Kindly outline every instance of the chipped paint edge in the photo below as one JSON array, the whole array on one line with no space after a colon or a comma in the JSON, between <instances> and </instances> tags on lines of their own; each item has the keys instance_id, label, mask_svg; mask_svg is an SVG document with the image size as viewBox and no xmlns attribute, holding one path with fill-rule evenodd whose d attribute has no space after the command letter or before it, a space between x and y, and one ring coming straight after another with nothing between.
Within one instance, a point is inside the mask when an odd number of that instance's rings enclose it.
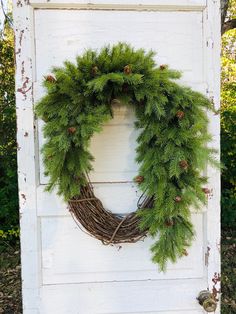
<instances>
[{"instance_id":1,"label":"chipped paint edge","mask_svg":"<svg viewBox=\"0 0 236 314\"><path fill-rule=\"evenodd\" d=\"M28 0L13 1L14 33L15 31L15 53L16 71L15 75L16 85L15 89L16 93L16 108L17 122L18 170L19 202L19 206L21 233L21 240L22 286L23 308L24 314L34 314L39 313L39 294L41 282L39 242L39 233L37 211L36 196L38 180L35 160L36 152L35 129L33 107L33 92L34 70L34 43L33 36L34 32L33 17L33 9L29 4Z\"/></svg>"},{"instance_id":2,"label":"chipped paint edge","mask_svg":"<svg viewBox=\"0 0 236 314\"><path fill-rule=\"evenodd\" d=\"M220 240L220 170L212 167L208 166L207 171L207 175L209 178L209 187L211 191L211 194L208 198L208 205L207 212L204 216L205 224L207 232L204 252L207 282L207 288L218 302L217 308L215 314L220 314L220 273L221 269L220 264L220 249L219 251ZM207 0L207 6L203 13L203 17L204 59L204 75L207 85L206 94L209 100L213 101L215 110L219 113L220 103L220 49L221 45L220 20L220 0ZM213 147L219 150L220 146L220 114L209 113L209 119L210 121L209 130L213 135ZM217 158L220 161L220 151L218 151Z\"/></svg>"}]
</instances>

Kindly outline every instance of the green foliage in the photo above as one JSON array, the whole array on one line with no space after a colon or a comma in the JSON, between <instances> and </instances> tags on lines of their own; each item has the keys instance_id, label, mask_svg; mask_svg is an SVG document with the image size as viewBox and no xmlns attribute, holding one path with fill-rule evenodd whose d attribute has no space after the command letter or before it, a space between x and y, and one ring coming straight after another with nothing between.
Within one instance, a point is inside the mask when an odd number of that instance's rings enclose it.
<instances>
[{"instance_id":1,"label":"green foliage","mask_svg":"<svg viewBox=\"0 0 236 314\"><path fill-rule=\"evenodd\" d=\"M18 225L18 200L17 181L16 134L15 94L14 73L14 38L13 31L6 20L3 30L0 33L0 229L5 231L17 225Z\"/></svg>"},{"instance_id":2,"label":"green foliage","mask_svg":"<svg viewBox=\"0 0 236 314\"><path fill-rule=\"evenodd\" d=\"M236 161L236 106L235 102L236 96L236 51L235 47L236 33L236 29L226 32L222 38L222 74L221 79L222 79L221 102L221 158L225 168L222 172L222 197L221 201L222 209L222 224L224 225L235 226L236 220Z\"/></svg>"},{"instance_id":3,"label":"green foliage","mask_svg":"<svg viewBox=\"0 0 236 314\"><path fill-rule=\"evenodd\" d=\"M14 227L14 228L7 230L1 230L0 228L0 252L4 252L4 250L8 247L14 247L19 241L20 232L19 227Z\"/></svg>"},{"instance_id":4,"label":"green foliage","mask_svg":"<svg viewBox=\"0 0 236 314\"><path fill-rule=\"evenodd\" d=\"M77 57L76 64L66 61L63 67L53 69L53 76L47 76L44 82L47 93L36 106L36 114L46 122L44 128L44 135L47 141L43 148L43 152L46 174L51 178L47 188L49 192L57 185L59 195L64 195L65 201L80 194L80 188L87 184L86 174L92 169L91 162L93 158L88 149L90 140L93 134L101 130L105 121L112 118L112 99L121 99L123 104L135 106L137 121L136 126L140 131L137 149L137 160L140 165L139 175L144 177L144 181L140 185L140 189L148 195L154 197L154 207L145 209L136 213L142 217L141 228L149 229L149 234L158 239L151 249L153 254L153 261L159 264L161 270L165 270L167 261L175 262L178 258L186 254L186 248L190 246L194 235L193 225L190 220L190 206L198 207L207 200L202 188L206 181L202 174L208 161L214 163L214 151L206 145L211 138L207 131L207 121L206 110L211 110L211 104L204 96L188 88L179 85L173 80L180 77L180 73L169 69L165 66L156 67L152 52L146 53L143 49L135 50L127 44L120 43L112 47L105 47L99 52L89 50L83 55Z\"/></svg>"},{"instance_id":5,"label":"green foliage","mask_svg":"<svg viewBox=\"0 0 236 314\"><path fill-rule=\"evenodd\" d=\"M226 14L225 22L227 22L228 21L236 18L236 0L227 0L228 4L228 6Z\"/></svg>"},{"instance_id":6,"label":"green foliage","mask_svg":"<svg viewBox=\"0 0 236 314\"><path fill-rule=\"evenodd\" d=\"M16 238L20 237L19 236L19 228L14 228L16 229L11 229L6 231L0 230L0 238L5 239L17 237Z\"/></svg>"}]
</instances>

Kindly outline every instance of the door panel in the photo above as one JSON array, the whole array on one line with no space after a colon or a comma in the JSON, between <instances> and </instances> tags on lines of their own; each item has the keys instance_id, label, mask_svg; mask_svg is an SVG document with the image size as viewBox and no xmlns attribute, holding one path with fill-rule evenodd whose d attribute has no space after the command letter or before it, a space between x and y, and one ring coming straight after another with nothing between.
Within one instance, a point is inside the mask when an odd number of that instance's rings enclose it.
<instances>
[{"instance_id":1,"label":"door panel","mask_svg":"<svg viewBox=\"0 0 236 314\"><path fill-rule=\"evenodd\" d=\"M158 268L151 261L150 247L154 240L148 238L135 244L105 246L82 231L72 219L63 200L56 195L56 191L50 194L43 192L48 179L43 175L44 167L40 156L40 184L37 190L37 214L40 220L41 270L41 278L42 282L41 293L40 313L121 314L155 314L159 313L194 314L203 313L196 300L197 293L206 287L204 256L206 237L205 229L207 217L205 209L200 213L192 212L192 218L196 231L196 238L186 257L182 258L175 265L169 264L166 274L158 273ZM183 72L181 83L186 84L204 93L207 85L204 79L203 58L203 17L201 11L160 11L150 12L146 11L104 10L35 10L35 48L36 46L34 97L36 102L44 93L41 83L44 75L50 72L52 65L60 66L65 59L74 61L77 54L83 53L86 48L100 48L106 44L114 44L120 41L127 41L137 48L153 49L157 52L156 59L157 64L168 64L173 68ZM90 150L95 157L94 170L89 176L94 183L95 194L101 199L106 208L116 213L127 213L135 210L140 193L132 180L137 173L138 167L135 161L136 140L138 133L134 128L135 115L133 109L122 106L114 107L114 119L105 124L101 133L92 138ZM44 142L42 134L43 122L38 122L38 135L39 151Z\"/></svg>"},{"instance_id":2,"label":"door panel","mask_svg":"<svg viewBox=\"0 0 236 314\"><path fill-rule=\"evenodd\" d=\"M190 279L186 280L180 280L128 282L119 282L91 284L73 285L61 285L45 286L42 292L41 297L44 301L40 314L56 313L61 314L137 314L199 314L204 312L198 304L196 297L200 289L204 287L204 282L196 279Z\"/></svg>"},{"instance_id":3,"label":"door panel","mask_svg":"<svg viewBox=\"0 0 236 314\"><path fill-rule=\"evenodd\" d=\"M202 12L153 12L107 11L53 10L36 10L35 15L36 65L36 77L35 100L39 99L43 94L41 83L44 75L50 72L51 67L55 65L60 66L65 59L74 61L77 54L81 54L87 48L99 48L107 44L112 44L122 41L130 42L136 48L154 49L157 53L156 58L157 64L168 64L173 68L183 71L182 81L200 91L204 92L206 87L203 78L202 22ZM106 125L102 133L94 138L91 149L97 159L95 163L95 171L92 175L93 181L122 181L131 180L138 167L134 164L135 140L137 136L132 127L132 118L127 126L127 116L132 114L121 115L119 125L115 125L119 119L119 110L117 110L117 120ZM44 177L42 160L40 158L40 180L42 184L46 184L48 179ZM114 147L120 154L113 154L113 162L107 164L107 158ZM105 173L100 160L106 160L107 168ZM39 146L43 144L42 132L39 131ZM107 143L105 150L101 149L100 143ZM116 158L120 159L120 163L116 163ZM40 122L39 129L43 126ZM121 151L125 152L122 156Z\"/></svg>"},{"instance_id":4,"label":"door panel","mask_svg":"<svg viewBox=\"0 0 236 314\"><path fill-rule=\"evenodd\" d=\"M150 247L154 241L148 238L137 243L107 246L83 232L78 228L70 216L66 217L43 217L41 221L42 245L42 261L43 283L48 284L66 283L108 281L147 280L154 279L201 278L203 275L203 237L202 233L203 227L202 214L192 214L192 218L196 231L196 238L192 246L188 251L189 256L181 258L176 264L169 264L165 274L158 272L158 267L151 262Z\"/></svg>"}]
</instances>

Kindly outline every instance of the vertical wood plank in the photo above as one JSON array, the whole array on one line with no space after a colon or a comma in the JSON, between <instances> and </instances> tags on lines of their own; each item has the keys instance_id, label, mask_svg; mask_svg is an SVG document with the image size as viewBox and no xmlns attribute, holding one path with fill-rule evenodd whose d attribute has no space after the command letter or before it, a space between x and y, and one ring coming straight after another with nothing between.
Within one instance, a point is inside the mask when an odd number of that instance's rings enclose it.
<instances>
[{"instance_id":1,"label":"vertical wood plank","mask_svg":"<svg viewBox=\"0 0 236 314\"><path fill-rule=\"evenodd\" d=\"M207 173L209 180L209 187L212 192L209 196L208 201L208 208L206 221L207 245L205 254L206 258L205 262L207 267L208 288L211 292L216 293L218 298L220 296L218 292L220 287L220 283L219 279L220 273L220 171L208 165ZM205 76L207 84L207 93L209 98L213 103L216 110L219 110L220 106L220 35L220 0L208 0L206 9L204 13L204 34L205 40L204 44L205 58ZM220 118L219 114L210 113L209 116L210 121L209 128L210 133L213 135L213 142L211 146L218 150L217 159L220 160ZM217 311L214 313L220 313L220 304L218 304Z\"/></svg>"},{"instance_id":2,"label":"vertical wood plank","mask_svg":"<svg viewBox=\"0 0 236 314\"><path fill-rule=\"evenodd\" d=\"M34 53L33 38L33 9L28 5L28 1L24 0L14 1L13 13L14 17L15 43L16 73L16 101L17 119L18 167L18 179L19 189L20 211L21 241L22 284L23 302L24 313L38 313L40 279L39 274L40 265L39 264L39 253L38 249L39 245L36 209L36 181L37 183L35 156L35 138L34 125L33 102L33 57Z\"/></svg>"}]
</instances>

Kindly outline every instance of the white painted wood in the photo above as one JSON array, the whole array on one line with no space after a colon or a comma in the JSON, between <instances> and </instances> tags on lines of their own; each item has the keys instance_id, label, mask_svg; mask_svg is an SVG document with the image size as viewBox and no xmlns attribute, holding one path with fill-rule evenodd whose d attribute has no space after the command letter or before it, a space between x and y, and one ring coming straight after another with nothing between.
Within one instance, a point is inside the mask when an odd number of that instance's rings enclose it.
<instances>
[{"instance_id":1,"label":"white painted wood","mask_svg":"<svg viewBox=\"0 0 236 314\"><path fill-rule=\"evenodd\" d=\"M36 63L37 81L41 82L43 75L48 72L53 65L61 65L65 59L74 60L76 55L83 53L86 48L100 48L106 44L113 44L119 41L127 41L137 48L144 47L147 49L155 49L157 52L156 60L158 64L168 63L173 68L183 71L183 81L191 85L192 81L195 85L204 83L202 75L202 48L199 44L202 40L202 14L199 12L137 12L107 11L53 10L35 10L35 19ZM143 37L142 38L142 34L147 34Z\"/></svg>"},{"instance_id":2,"label":"white painted wood","mask_svg":"<svg viewBox=\"0 0 236 314\"><path fill-rule=\"evenodd\" d=\"M124 282L126 283L118 282L75 285L59 285L45 286L41 295L41 300L44 300L42 307L41 314L55 313L60 314L73 314L77 313L82 314L165 314L199 314L204 313L198 304L195 297L198 292L198 287L203 288L205 283L200 280L186 279L188 280L181 280L139 281Z\"/></svg>"},{"instance_id":3,"label":"white painted wood","mask_svg":"<svg viewBox=\"0 0 236 314\"><path fill-rule=\"evenodd\" d=\"M33 49L33 12L32 8L26 5L16 8L16 4L14 1L14 19L15 41L16 75L16 103L17 125L18 163L19 202L20 221L21 231L21 245L22 283L23 307L24 313L38 313L39 305L40 269L39 236L38 221L36 211L36 186L38 178L37 176L35 158L37 149L35 141L33 105L33 82L34 78L33 67L34 58Z\"/></svg>"},{"instance_id":4,"label":"white painted wood","mask_svg":"<svg viewBox=\"0 0 236 314\"><path fill-rule=\"evenodd\" d=\"M35 14L36 66L37 83L34 96L36 102L43 94L41 83L44 75L49 72L53 65L62 65L65 59L74 60L76 55L82 53L87 48L99 48L107 44L113 44L119 41L127 41L137 48L144 47L148 49L155 49L157 53L156 58L157 64L168 64L172 67L183 72L182 82L202 92L206 91L206 83L203 79L203 67L198 65L203 64L202 39L202 14L198 12L149 12L87 11L37 10ZM137 166L131 163L135 158L136 134L133 129L132 125L127 126L127 119L118 118L115 113L115 120L111 121L101 134L95 137L92 147L92 152L97 156L97 163L94 164L96 175L92 177L93 181L125 181L130 180L134 177ZM42 159L40 159L40 182L44 185L48 179L44 177ZM100 161L106 160L105 166L107 170L101 170ZM40 147L44 144L41 130L39 136ZM109 155L115 148L112 160ZM99 149L101 144L105 145L103 150ZM68 38L68 31L73 30ZM131 169L131 173L127 173L127 169ZM123 126L113 126L118 123ZM110 152L108 147L114 147ZM43 124L39 124L40 131ZM130 29L127 33L127 24ZM60 46L60 51L56 48ZM43 58L44 54L48 58Z\"/></svg>"},{"instance_id":5,"label":"white painted wood","mask_svg":"<svg viewBox=\"0 0 236 314\"><path fill-rule=\"evenodd\" d=\"M72 8L91 9L89 10L98 9L106 9L110 10L115 8L119 9L128 10L169 10L176 11L177 9L188 10L188 11L201 10L206 6L206 0L168 0L168 2L164 0L94 0L90 1L84 0L75 0L71 1L63 0L30 0L31 5L36 8Z\"/></svg>"},{"instance_id":6,"label":"white painted wood","mask_svg":"<svg viewBox=\"0 0 236 314\"><path fill-rule=\"evenodd\" d=\"M154 240L149 239L133 244L126 244L111 246L105 246L102 243L81 231L70 217L42 217L41 222L42 244L42 262L43 284L48 284L88 282L123 281L136 280L198 278L203 277L203 236L202 231L203 227L202 218L202 214L194 214L193 219L196 230L196 239L193 245L188 251L189 255L181 259L177 264L168 264L168 270L165 274L157 272L157 266L151 262L151 255L149 249Z\"/></svg>"},{"instance_id":7,"label":"white painted wood","mask_svg":"<svg viewBox=\"0 0 236 314\"><path fill-rule=\"evenodd\" d=\"M47 180L43 175L43 168L38 152L43 142L41 122L35 125L32 106L44 93L41 84L42 78L53 65L61 65L64 59L74 60L76 54L82 53L85 48L99 48L107 43L113 44L119 41L126 41L137 47L156 50L158 54L156 60L158 64L168 63L172 67L183 71L182 82L214 98L217 107L219 103L219 0L171 0L167 2L163 0L96 0L88 2L83 0L29 0L18 0L14 4L15 29L16 35L18 139L19 145L19 183L21 203L21 227L23 294L24 314L48 313L71 314L77 313L84 314L138 314L153 313L198 314L204 312L195 299L201 289L213 288L212 277L219 272L219 172L210 168L206 170L210 180L209 187L214 191L202 213L193 213L192 218L198 235L188 255L174 265L169 264L167 274L158 273L156 266L150 262L149 246L152 240L148 238L143 242L110 247L104 246L98 241L83 233L72 219L62 199L57 196L55 191L51 194L43 192ZM137 135L132 128L134 117L130 111L123 112L118 109L113 120L105 126L103 132L92 139L91 149L97 159L94 165L93 181L130 181L137 170L134 160L135 140ZM131 183L95 184L95 192L107 208L115 212L124 213L134 210L139 194L136 185ZM215 139L214 146L219 148L219 116L211 115L210 129ZM104 166L102 160L107 160L111 154L110 145L115 156Z\"/></svg>"},{"instance_id":8,"label":"white painted wood","mask_svg":"<svg viewBox=\"0 0 236 314\"><path fill-rule=\"evenodd\" d=\"M126 184L122 183L113 184L105 183L99 184L94 184L95 195L102 201L105 208L115 213L120 213L122 214L131 212L137 209L137 200L141 197L140 192L136 185L137 184L129 183ZM61 197L58 197L55 190L51 193L44 192L45 186L41 184L37 189L37 212L38 216L65 216L69 215L68 207ZM202 213L207 211L207 206L203 206L201 210ZM191 212L194 213L197 211L192 208Z\"/></svg>"},{"instance_id":9,"label":"white painted wood","mask_svg":"<svg viewBox=\"0 0 236 314\"><path fill-rule=\"evenodd\" d=\"M100 184L94 184L94 191L96 196L102 200L104 207L115 213L119 213L123 214L131 212L137 210L137 200L141 197L141 193L136 185L132 183L126 183L128 184L120 183L113 184L105 183L107 184L102 183ZM51 193L45 193L44 190L45 186L38 186L37 193L38 209L37 211L39 216L65 216L68 212L67 204L63 202L62 198L57 196L55 190Z\"/></svg>"},{"instance_id":10,"label":"white painted wood","mask_svg":"<svg viewBox=\"0 0 236 314\"><path fill-rule=\"evenodd\" d=\"M91 154L96 157L93 163L94 170L90 174L91 182L103 182L132 181L138 170L138 165L135 161L136 140L139 133L135 128L134 124L135 120L135 114L134 107L128 107L122 104L112 106L113 112L113 118L105 125L102 133L96 134L93 136L90 147Z\"/></svg>"},{"instance_id":11,"label":"white painted wood","mask_svg":"<svg viewBox=\"0 0 236 314\"><path fill-rule=\"evenodd\" d=\"M212 190L212 194L209 199L208 204L208 213L206 223L206 231L207 246L206 250L207 262L207 270L208 286L209 290L213 292L215 291L218 298L220 298L220 189L220 171L209 166L207 170L207 173L209 177L209 185ZM205 75L208 86L207 88L208 96L212 101L216 110L219 110L220 106L220 43L221 39L220 26L220 0L215 1L209 1L208 6L204 13L204 42ZM219 114L211 114L208 115L210 119L209 130L212 134L214 139L212 146L219 150L220 144L220 118ZM220 313L220 305L219 303L216 313ZM218 161L220 158L220 150L218 153Z\"/></svg>"}]
</instances>

